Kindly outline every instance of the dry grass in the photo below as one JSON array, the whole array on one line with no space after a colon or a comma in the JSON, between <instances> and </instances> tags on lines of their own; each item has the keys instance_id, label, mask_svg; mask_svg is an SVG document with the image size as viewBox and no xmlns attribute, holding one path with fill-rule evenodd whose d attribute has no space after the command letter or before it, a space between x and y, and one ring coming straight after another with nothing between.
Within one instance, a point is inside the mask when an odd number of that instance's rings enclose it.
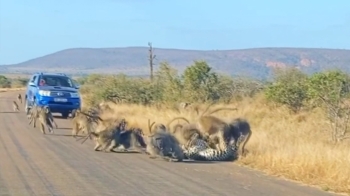
<instances>
[{"instance_id":1,"label":"dry grass","mask_svg":"<svg viewBox=\"0 0 350 196\"><path fill-rule=\"evenodd\" d=\"M214 115L227 120L238 117L245 117L250 123L252 128L253 134L247 145L248 155L238 161L239 164L262 170L270 174L276 175L303 182L310 185L316 185L325 190L350 193L350 142L335 145L330 142L328 138L329 134L329 125L320 111L315 111L307 113L290 114L286 108L281 107L273 108L267 105L263 98L247 99L233 104L227 107L234 107L238 106L239 111L221 111ZM168 109L160 110L156 108L146 107L135 105L115 105L111 104L115 113L105 113L102 117L104 118L120 116L124 117L129 121L131 125L147 130L147 121L150 119L159 123L166 123L172 118L176 116L182 116L186 117L190 120L194 120L196 116L195 112L185 111L177 112L176 110Z\"/></svg>"},{"instance_id":2,"label":"dry grass","mask_svg":"<svg viewBox=\"0 0 350 196\"><path fill-rule=\"evenodd\" d=\"M11 79L24 78L30 78L31 76L31 74L14 73L7 73L3 74L0 74L6 77Z\"/></svg>"},{"instance_id":3,"label":"dry grass","mask_svg":"<svg viewBox=\"0 0 350 196\"><path fill-rule=\"evenodd\" d=\"M25 87L20 87L22 88L0 88L0 92L15 91L21 91L25 90Z\"/></svg>"}]
</instances>

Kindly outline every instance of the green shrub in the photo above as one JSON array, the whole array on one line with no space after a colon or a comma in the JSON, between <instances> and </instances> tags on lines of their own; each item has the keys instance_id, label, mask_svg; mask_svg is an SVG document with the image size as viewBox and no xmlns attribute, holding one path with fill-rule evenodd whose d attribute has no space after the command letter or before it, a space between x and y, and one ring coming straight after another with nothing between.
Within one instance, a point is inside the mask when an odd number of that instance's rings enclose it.
<instances>
[{"instance_id":1,"label":"green shrub","mask_svg":"<svg viewBox=\"0 0 350 196\"><path fill-rule=\"evenodd\" d=\"M298 112L305 104L308 97L307 94L307 87L306 83L308 78L306 74L303 73L299 70L295 68L288 68L286 69L276 69L274 75L274 82L268 86L265 90L265 94L267 99L276 103L285 105L289 108L294 112Z\"/></svg>"}]
</instances>

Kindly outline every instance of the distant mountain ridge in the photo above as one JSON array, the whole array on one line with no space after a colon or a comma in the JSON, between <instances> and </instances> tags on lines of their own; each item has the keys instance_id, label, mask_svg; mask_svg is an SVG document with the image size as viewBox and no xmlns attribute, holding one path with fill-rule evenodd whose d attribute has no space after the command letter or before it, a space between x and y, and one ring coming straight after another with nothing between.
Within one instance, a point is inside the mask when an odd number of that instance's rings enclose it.
<instances>
[{"instance_id":1,"label":"distant mountain ridge","mask_svg":"<svg viewBox=\"0 0 350 196\"><path fill-rule=\"evenodd\" d=\"M338 68L349 72L350 58L350 50L334 49L300 48L260 48L233 50L213 50L207 51L154 48L154 54L158 57L155 61L156 65L163 61L167 62L181 72L196 60L204 60L216 71L232 75L250 76L256 78L266 78L269 74L272 67L281 67L292 66L297 67L309 73L322 70ZM124 48L76 48L64 50L17 64L0 66L0 71L7 73L29 73L41 71L48 71L63 72L73 74L108 73L124 73L128 75L144 75L149 73L148 60L148 47L126 47Z\"/></svg>"}]
</instances>

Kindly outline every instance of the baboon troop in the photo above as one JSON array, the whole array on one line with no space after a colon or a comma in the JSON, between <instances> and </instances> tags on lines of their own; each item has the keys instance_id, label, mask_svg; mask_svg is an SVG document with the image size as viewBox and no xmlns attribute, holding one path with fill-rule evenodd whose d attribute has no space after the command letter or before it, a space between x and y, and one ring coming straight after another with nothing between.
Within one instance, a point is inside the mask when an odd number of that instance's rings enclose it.
<instances>
[{"instance_id":1,"label":"baboon troop","mask_svg":"<svg viewBox=\"0 0 350 196\"><path fill-rule=\"evenodd\" d=\"M180 103L180 107L185 109L191 106L198 116L191 120L184 117L175 117L166 124L152 122L148 119L149 135L144 135L143 130L138 127L128 127L128 122L121 113L114 116L113 110L108 103L103 102L88 109L77 109L72 111L69 118L72 125L72 130L71 135L77 141L82 139L82 144L88 139L92 140L95 144L94 151L111 152L127 152L134 151L147 155L152 159L157 159L180 162L187 159L206 161L231 161L236 159L239 152L243 157L246 153L245 147L252 134L250 125L246 119L240 118L231 119L228 122L212 114L225 110L232 111L238 109L224 107L215 109L211 111L208 110L214 103L208 105L201 113L198 106L194 107L192 103L184 102ZM57 130L58 127L48 106L40 106L34 105L29 110L27 115L30 126L33 122L33 127L36 128L36 121L39 120L41 133L46 134L45 129L54 134L53 124ZM13 110L19 112L19 107L16 101L13 101ZM17 94L17 101L22 103L22 95ZM77 140L77 138L80 132L85 135ZM111 114L109 118L101 118L101 117ZM178 123L172 125L175 120Z\"/></svg>"}]
</instances>

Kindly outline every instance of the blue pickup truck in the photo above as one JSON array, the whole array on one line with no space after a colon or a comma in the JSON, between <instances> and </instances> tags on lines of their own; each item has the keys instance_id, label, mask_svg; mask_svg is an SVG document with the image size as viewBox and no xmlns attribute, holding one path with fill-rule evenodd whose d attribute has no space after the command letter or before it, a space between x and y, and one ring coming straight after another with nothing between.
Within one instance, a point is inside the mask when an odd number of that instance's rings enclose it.
<instances>
[{"instance_id":1,"label":"blue pickup truck","mask_svg":"<svg viewBox=\"0 0 350 196\"><path fill-rule=\"evenodd\" d=\"M81 103L79 91L79 86L73 82L73 80L65 74L61 73L37 73L33 74L28 83L26 88L25 99L25 111L28 113L30 109L33 105L44 106L44 105L49 106L52 113L61 113L63 118L68 118L69 114L74 110L80 108Z\"/></svg>"}]
</instances>

